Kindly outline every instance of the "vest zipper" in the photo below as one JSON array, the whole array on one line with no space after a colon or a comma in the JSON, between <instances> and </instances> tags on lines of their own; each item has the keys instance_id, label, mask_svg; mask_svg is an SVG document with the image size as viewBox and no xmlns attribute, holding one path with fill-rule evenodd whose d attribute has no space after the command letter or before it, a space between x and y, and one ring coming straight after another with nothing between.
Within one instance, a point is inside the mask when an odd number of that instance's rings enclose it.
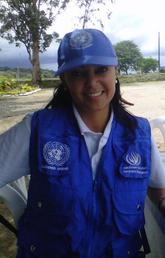
<instances>
[{"instance_id":1,"label":"vest zipper","mask_svg":"<svg viewBox=\"0 0 165 258\"><path fill-rule=\"evenodd\" d=\"M94 244L95 240L94 242L95 233L96 217L97 210L96 203L96 187L97 183L96 178L93 182L92 198L92 207L91 212L92 222L93 222L91 226L90 239L89 241L90 243L88 254L88 258L92 258L93 256L93 248Z\"/></svg>"}]
</instances>

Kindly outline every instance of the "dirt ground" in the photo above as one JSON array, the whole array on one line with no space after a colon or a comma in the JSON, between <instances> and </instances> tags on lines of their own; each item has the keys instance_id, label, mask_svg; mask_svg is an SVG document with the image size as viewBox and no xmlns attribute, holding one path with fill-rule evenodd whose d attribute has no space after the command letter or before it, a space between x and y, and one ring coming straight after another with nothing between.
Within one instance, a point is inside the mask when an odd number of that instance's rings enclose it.
<instances>
[{"instance_id":1,"label":"dirt ground","mask_svg":"<svg viewBox=\"0 0 165 258\"><path fill-rule=\"evenodd\" d=\"M44 107L49 101L51 98L53 94L53 89L50 89L46 90L42 90L35 93L24 96L6 96L0 97L0 133L4 132L5 131L10 127L20 121L27 113L32 112Z\"/></svg>"},{"instance_id":2,"label":"dirt ground","mask_svg":"<svg viewBox=\"0 0 165 258\"><path fill-rule=\"evenodd\" d=\"M129 107L129 110L134 114L138 116L142 116L147 118L149 121L156 118L164 116L165 118L165 81L160 81L162 82L157 82L137 83L129 86L125 86L121 87L121 90L124 98L129 101L134 103L134 106ZM165 144L162 136L159 130L154 128L153 133L154 137L160 151L165 151Z\"/></svg>"},{"instance_id":3,"label":"dirt ground","mask_svg":"<svg viewBox=\"0 0 165 258\"><path fill-rule=\"evenodd\" d=\"M125 99L135 104L131 107L129 107L129 110L136 115L145 117L150 120L161 116L165 116L165 81L159 82L136 83L128 85L121 85L121 89L122 95ZM51 98L53 93L53 89L46 90L42 90L36 93L25 96L6 96L0 97L0 133L4 132L10 127L21 120L26 113L32 112L45 106ZM159 148L164 150L163 140L159 132L155 130L154 134Z\"/></svg>"},{"instance_id":4,"label":"dirt ground","mask_svg":"<svg viewBox=\"0 0 165 258\"><path fill-rule=\"evenodd\" d=\"M147 118L150 120L161 116L165 116L165 81L160 81L162 82L152 82L142 83L130 84L130 86L125 86L121 87L121 90L124 98L125 98L129 101L134 103L134 106L130 108L131 112L139 116L142 116Z\"/></svg>"}]
</instances>

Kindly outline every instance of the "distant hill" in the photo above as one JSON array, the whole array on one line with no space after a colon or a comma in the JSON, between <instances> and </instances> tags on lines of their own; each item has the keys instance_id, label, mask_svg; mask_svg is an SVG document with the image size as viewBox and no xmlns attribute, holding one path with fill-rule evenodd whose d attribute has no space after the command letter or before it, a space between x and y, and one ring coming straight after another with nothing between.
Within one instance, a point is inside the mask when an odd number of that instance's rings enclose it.
<instances>
[{"instance_id":1,"label":"distant hill","mask_svg":"<svg viewBox=\"0 0 165 258\"><path fill-rule=\"evenodd\" d=\"M0 67L0 76L4 76L9 78L26 79L31 79L32 75L32 70L29 68L16 68L4 67ZM46 69L41 69L41 73L42 79L53 78L55 77L55 71Z\"/></svg>"}]
</instances>

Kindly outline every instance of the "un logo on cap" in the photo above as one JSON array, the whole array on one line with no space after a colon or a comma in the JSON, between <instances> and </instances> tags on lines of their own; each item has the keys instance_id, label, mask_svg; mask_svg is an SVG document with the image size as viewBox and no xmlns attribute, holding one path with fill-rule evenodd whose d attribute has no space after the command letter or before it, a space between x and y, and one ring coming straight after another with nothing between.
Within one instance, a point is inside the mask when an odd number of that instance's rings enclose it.
<instances>
[{"instance_id":1,"label":"un logo on cap","mask_svg":"<svg viewBox=\"0 0 165 258\"><path fill-rule=\"evenodd\" d=\"M56 166L61 166L67 162L69 158L70 154L70 150L68 146L68 145L58 142L52 142L50 141L46 143L43 148L43 155L45 160L49 165Z\"/></svg>"},{"instance_id":2,"label":"un logo on cap","mask_svg":"<svg viewBox=\"0 0 165 258\"><path fill-rule=\"evenodd\" d=\"M81 31L78 30L74 31L71 35L70 41L69 44L70 42L70 47L75 49L86 48L92 45L93 39L92 35L89 32L85 31Z\"/></svg>"}]
</instances>

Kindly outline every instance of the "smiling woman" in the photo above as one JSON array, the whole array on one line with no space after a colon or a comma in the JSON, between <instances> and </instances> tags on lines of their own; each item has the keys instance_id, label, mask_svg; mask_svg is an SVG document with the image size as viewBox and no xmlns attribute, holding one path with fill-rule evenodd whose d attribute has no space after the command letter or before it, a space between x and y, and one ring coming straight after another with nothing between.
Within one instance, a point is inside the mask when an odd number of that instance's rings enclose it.
<instances>
[{"instance_id":1,"label":"smiling woman","mask_svg":"<svg viewBox=\"0 0 165 258\"><path fill-rule=\"evenodd\" d=\"M109 104L114 96L115 92L115 80L116 82L115 67L87 65L89 66L84 66L66 73L64 74L63 78L69 91L73 101L81 116L91 130L96 130L96 127L95 129L89 125L96 117L100 116L100 126L97 130L103 131L108 120L110 110L109 108Z\"/></svg>"},{"instance_id":2,"label":"smiling woman","mask_svg":"<svg viewBox=\"0 0 165 258\"><path fill-rule=\"evenodd\" d=\"M21 122L0 136L0 186L24 175L31 174L28 194L27 207L19 221L18 230L18 247L17 258L57 258L61 257L68 258L144 258L149 251L144 229L144 206L148 188L150 186L150 195L157 204L165 195L165 172L159 163L159 155L152 139L149 123L146 119L134 116L127 111L125 106L127 102L121 97L119 80L116 76L117 56L110 40L101 31L94 29L78 29L65 35L60 44L58 51L58 68L57 73L61 81L56 90L52 99L45 109L40 110L28 116ZM161 200L161 212L164 213L164 204Z\"/></svg>"}]
</instances>

